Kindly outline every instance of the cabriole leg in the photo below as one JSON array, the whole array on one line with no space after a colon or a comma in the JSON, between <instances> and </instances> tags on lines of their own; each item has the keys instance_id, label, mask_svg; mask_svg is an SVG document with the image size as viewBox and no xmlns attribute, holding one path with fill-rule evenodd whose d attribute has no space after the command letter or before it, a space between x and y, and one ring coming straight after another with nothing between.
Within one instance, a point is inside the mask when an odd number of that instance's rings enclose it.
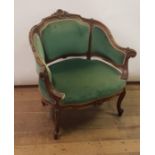
<instances>
[{"instance_id":1,"label":"cabriole leg","mask_svg":"<svg viewBox=\"0 0 155 155\"><path fill-rule=\"evenodd\" d=\"M124 97L126 93L126 92L125 88L120 95L118 99L117 104L118 116L122 116L122 115L124 111L121 107L121 104Z\"/></svg>"},{"instance_id":2,"label":"cabriole leg","mask_svg":"<svg viewBox=\"0 0 155 155\"><path fill-rule=\"evenodd\" d=\"M54 107L53 110L53 117L54 125L54 129L53 133L54 139L58 139L59 132L60 124L60 109Z\"/></svg>"}]
</instances>

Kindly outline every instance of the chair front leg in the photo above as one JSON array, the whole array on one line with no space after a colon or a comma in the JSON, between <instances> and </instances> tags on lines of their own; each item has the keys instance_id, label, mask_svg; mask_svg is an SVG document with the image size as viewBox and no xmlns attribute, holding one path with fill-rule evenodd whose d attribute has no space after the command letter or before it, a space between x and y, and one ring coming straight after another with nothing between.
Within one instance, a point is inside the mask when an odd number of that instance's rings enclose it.
<instances>
[{"instance_id":1,"label":"chair front leg","mask_svg":"<svg viewBox=\"0 0 155 155\"><path fill-rule=\"evenodd\" d=\"M58 139L59 132L60 128L59 130L60 126L60 109L56 107L53 107L53 116L54 128L53 135L55 140Z\"/></svg>"},{"instance_id":2,"label":"chair front leg","mask_svg":"<svg viewBox=\"0 0 155 155\"><path fill-rule=\"evenodd\" d=\"M121 104L124 97L126 93L126 89L124 88L122 92L118 98L117 105L118 116L122 116L122 115L124 111L121 107Z\"/></svg>"}]
</instances>

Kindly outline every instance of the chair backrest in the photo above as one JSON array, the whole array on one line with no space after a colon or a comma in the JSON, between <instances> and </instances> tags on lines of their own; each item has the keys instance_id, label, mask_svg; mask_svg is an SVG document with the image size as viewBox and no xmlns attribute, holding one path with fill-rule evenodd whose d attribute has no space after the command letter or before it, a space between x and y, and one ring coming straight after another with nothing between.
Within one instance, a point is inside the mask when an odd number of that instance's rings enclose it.
<instances>
[{"instance_id":1,"label":"chair backrest","mask_svg":"<svg viewBox=\"0 0 155 155\"><path fill-rule=\"evenodd\" d=\"M83 20L71 19L61 19L51 22L50 22L45 26L43 28L40 33L41 40L44 48L45 50L45 56L47 61L50 61L62 56L73 55L77 55L84 54L88 51L88 47L89 37L90 31L89 24L82 21Z\"/></svg>"},{"instance_id":2,"label":"chair backrest","mask_svg":"<svg viewBox=\"0 0 155 155\"><path fill-rule=\"evenodd\" d=\"M85 55L89 58L92 56L98 56L104 58L109 62L117 66L120 66L124 64L125 57L124 50L123 48L116 44L109 30L105 25L100 22L93 19L87 19L75 14L71 14L61 10L59 10L50 16L43 19L39 24L34 26L30 32L30 40L32 47L36 44L33 39L35 34L37 33L40 38L40 42L42 43L42 47L44 52L44 58L46 62L50 62L59 58L70 56L78 56Z\"/></svg>"}]
</instances>

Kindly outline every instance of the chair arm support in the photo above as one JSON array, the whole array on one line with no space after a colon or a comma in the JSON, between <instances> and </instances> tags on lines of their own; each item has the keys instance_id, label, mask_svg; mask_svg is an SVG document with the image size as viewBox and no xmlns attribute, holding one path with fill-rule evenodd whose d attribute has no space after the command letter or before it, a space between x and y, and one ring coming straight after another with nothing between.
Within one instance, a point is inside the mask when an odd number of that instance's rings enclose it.
<instances>
[{"instance_id":1,"label":"chair arm support","mask_svg":"<svg viewBox=\"0 0 155 155\"><path fill-rule=\"evenodd\" d=\"M53 85L52 80L50 80L49 74L47 70L47 66L44 66L41 70L40 74L39 72L39 77L45 81L45 83L49 96L52 98L56 101L56 103L61 100L65 97L65 94L56 90Z\"/></svg>"},{"instance_id":2,"label":"chair arm support","mask_svg":"<svg viewBox=\"0 0 155 155\"><path fill-rule=\"evenodd\" d=\"M125 55L125 60L123 65L122 68L122 74L121 79L127 80L128 78L128 62L130 57L135 57L136 55L136 51L135 50L128 47L129 48L124 48L123 51L124 51L126 56Z\"/></svg>"}]
</instances>

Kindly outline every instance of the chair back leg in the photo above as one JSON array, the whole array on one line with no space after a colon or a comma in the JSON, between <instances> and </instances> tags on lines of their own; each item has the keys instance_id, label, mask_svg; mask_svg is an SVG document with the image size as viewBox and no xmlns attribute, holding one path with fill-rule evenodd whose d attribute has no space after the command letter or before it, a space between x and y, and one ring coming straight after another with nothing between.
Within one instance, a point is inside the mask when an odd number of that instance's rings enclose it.
<instances>
[{"instance_id":1,"label":"chair back leg","mask_svg":"<svg viewBox=\"0 0 155 155\"><path fill-rule=\"evenodd\" d=\"M52 111L53 113L52 112L54 125L54 129L53 133L54 139L58 139L59 133L60 128L59 130L60 126L60 109L56 107L51 108L54 110Z\"/></svg>"}]
</instances>

